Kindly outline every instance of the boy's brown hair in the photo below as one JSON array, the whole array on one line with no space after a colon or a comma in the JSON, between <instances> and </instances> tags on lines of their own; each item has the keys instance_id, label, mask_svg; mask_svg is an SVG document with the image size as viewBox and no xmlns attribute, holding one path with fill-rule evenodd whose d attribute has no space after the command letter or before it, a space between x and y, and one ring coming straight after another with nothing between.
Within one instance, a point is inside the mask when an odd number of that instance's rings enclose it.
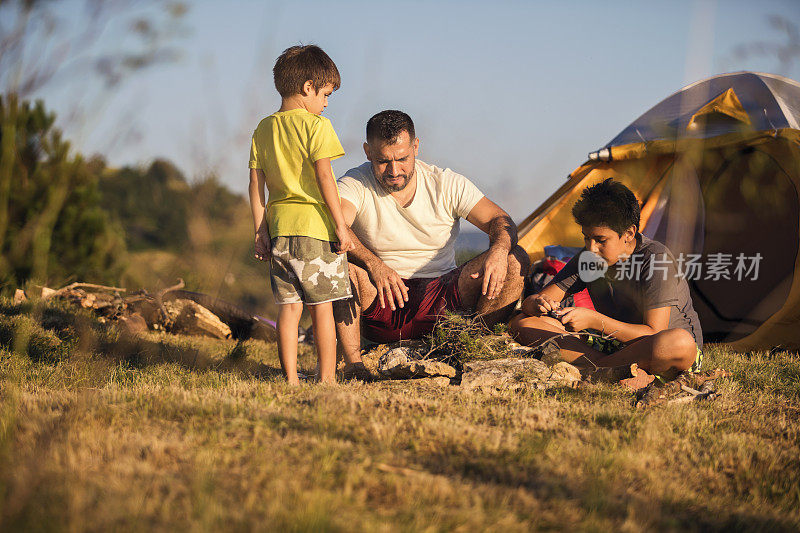
<instances>
[{"instance_id":1,"label":"boy's brown hair","mask_svg":"<svg viewBox=\"0 0 800 533\"><path fill-rule=\"evenodd\" d=\"M286 49L277 59L273 70L275 87L283 98L302 93L305 82L310 80L316 92L330 83L336 91L339 87L341 82L339 72L335 64L327 54L319 47L315 45L307 45L303 46L293 46Z\"/></svg>"}]
</instances>

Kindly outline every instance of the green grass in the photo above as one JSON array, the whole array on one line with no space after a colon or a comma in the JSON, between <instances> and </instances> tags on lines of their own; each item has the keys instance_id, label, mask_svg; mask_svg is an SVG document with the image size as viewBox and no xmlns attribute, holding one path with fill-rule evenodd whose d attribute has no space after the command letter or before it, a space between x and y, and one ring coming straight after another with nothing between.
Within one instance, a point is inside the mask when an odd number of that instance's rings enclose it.
<instances>
[{"instance_id":1,"label":"green grass","mask_svg":"<svg viewBox=\"0 0 800 533\"><path fill-rule=\"evenodd\" d=\"M614 386L488 394L432 385L424 381L289 387L281 380L274 345L220 341L149 334L138 340L125 339L89 315L58 306L15 305L0 301L0 530L183 530L394 531L575 529L582 530L796 530L800 525L800 364L796 354L739 354L711 347L706 364L728 369L733 375L718 381L719 399L706 403L662 406L643 411L632 409L632 394ZM313 370L313 352L303 349L300 368Z\"/></svg>"}]
</instances>

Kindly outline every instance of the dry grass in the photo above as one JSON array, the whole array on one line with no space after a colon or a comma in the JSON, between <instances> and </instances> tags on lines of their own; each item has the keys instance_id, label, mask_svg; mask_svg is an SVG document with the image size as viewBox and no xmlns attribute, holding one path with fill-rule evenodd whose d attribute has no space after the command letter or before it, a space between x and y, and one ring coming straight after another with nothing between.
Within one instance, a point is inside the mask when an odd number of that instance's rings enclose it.
<instances>
[{"instance_id":1,"label":"dry grass","mask_svg":"<svg viewBox=\"0 0 800 533\"><path fill-rule=\"evenodd\" d=\"M186 530L491 530L570 529L593 530L796 530L800 525L800 361L792 353L743 355L712 348L706 360L733 373L718 383L721 396L713 402L633 410L631 394L611 386L493 395L414 382L288 387L280 379L274 347L253 341L234 351L234 343L153 335L136 342L119 338L83 314L74 315L61 308L12 307L4 301L0 312L0 530ZM301 355L301 367L311 370L314 357L308 350Z\"/></svg>"}]
</instances>

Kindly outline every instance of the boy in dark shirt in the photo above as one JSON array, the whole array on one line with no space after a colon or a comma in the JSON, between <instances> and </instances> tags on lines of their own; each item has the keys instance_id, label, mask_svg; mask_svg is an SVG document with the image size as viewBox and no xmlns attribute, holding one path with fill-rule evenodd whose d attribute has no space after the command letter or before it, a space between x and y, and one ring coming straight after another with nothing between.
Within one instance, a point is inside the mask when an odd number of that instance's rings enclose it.
<instances>
[{"instance_id":1,"label":"boy in dark shirt","mask_svg":"<svg viewBox=\"0 0 800 533\"><path fill-rule=\"evenodd\" d=\"M662 378L670 378L685 370L698 371L702 358L702 334L698 317L693 308L687 282L679 273L673 256L666 246L639 233L640 207L633 193L621 183L608 179L583 191L572 212L584 235L585 249L570 261L540 293L529 296L523 303L522 314L515 316L510 325L513 334L522 343L535 344L560 335L555 341L564 360L583 367L625 367L635 363L641 368ZM561 308L560 303L564 296L584 289L588 289L596 310L579 307ZM595 335L571 336L568 332L587 331Z\"/></svg>"}]
</instances>

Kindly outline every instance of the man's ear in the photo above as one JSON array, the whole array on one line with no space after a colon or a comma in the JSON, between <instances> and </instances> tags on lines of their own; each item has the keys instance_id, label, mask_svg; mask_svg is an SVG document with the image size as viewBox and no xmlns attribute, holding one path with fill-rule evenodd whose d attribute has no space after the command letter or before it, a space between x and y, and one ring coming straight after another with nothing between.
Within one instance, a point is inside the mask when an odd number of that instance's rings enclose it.
<instances>
[{"instance_id":1,"label":"man's ear","mask_svg":"<svg viewBox=\"0 0 800 533\"><path fill-rule=\"evenodd\" d=\"M306 96L310 96L316 92L314 89L314 85L312 81L311 80L307 80L303 85L302 89L303 91L303 95Z\"/></svg>"},{"instance_id":2,"label":"man's ear","mask_svg":"<svg viewBox=\"0 0 800 533\"><path fill-rule=\"evenodd\" d=\"M638 231L637 227L635 225L631 225L625 232L625 236L626 240L630 241L635 239L637 231Z\"/></svg>"},{"instance_id":3,"label":"man's ear","mask_svg":"<svg viewBox=\"0 0 800 533\"><path fill-rule=\"evenodd\" d=\"M413 143L414 152L414 156L417 157L419 153L419 149L420 145L419 138L415 138L414 142Z\"/></svg>"},{"instance_id":4,"label":"man's ear","mask_svg":"<svg viewBox=\"0 0 800 533\"><path fill-rule=\"evenodd\" d=\"M370 147L369 143L365 142L363 145L363 148L368 161L372 161Z\"/></svg>"}]
</instances>

